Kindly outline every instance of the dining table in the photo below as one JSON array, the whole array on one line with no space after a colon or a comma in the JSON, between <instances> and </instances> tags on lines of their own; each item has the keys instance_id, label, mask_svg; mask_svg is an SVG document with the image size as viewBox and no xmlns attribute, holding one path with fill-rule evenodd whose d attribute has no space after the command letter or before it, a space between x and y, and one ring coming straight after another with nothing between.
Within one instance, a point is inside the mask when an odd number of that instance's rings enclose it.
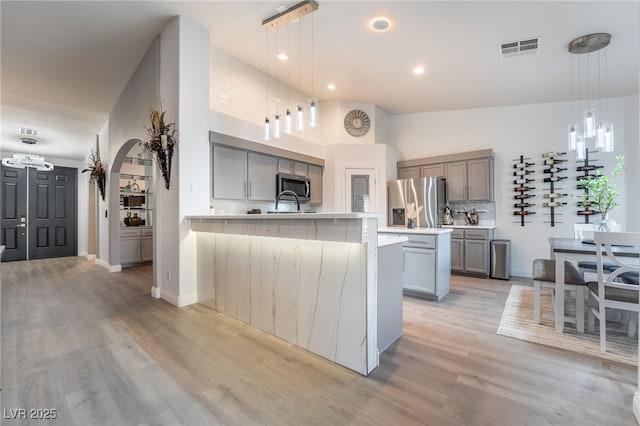
<instances>
[{"instance_id":1,"label":"dining table","mask_svg":"<svg viewBox=\"0 0 640 426\"><path fill-rule=\"evenodd\" d=\"M565 315L564 312L564 295L565 273L564 263L567 261L574 263L585 260L588 261L596 261L596 246L592 240L585 240L572 238L550 237L549 243L551 251L551 256L555 261L555 331L561 334L564 330ZM632 246L615 246L611 249L617 256L630 257L640 257L640 247ZM584 324L581 320L582 324L578 329L579 333L584 331Z\"/></svg>"}]
</instances>

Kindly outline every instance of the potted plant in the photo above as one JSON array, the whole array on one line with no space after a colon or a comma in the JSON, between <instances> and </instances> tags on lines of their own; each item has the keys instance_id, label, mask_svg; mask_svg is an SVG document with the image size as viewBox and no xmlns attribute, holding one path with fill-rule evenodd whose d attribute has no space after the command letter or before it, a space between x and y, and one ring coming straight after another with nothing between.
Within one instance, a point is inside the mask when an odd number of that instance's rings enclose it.
<instances>
[{"instance_id":1,"label":"potted plant","mask_svg":"<svg viewBox=\"0 0 640 426\"><path fill-rule=\"evenodd\" d=\"M177 141L175 123L165 123L165 117L166 111L162 111L162 107L159 110L150 107L149 118L151 123L151 127L147 128L148 138L139 144L142 150L141 155L146 152L151 152L156 154L157 160L165 182L165 187L169 190L170 184L171 160Z\"/></svg>"},{"instance_id":2,"label":"potted plant","mask_svg":"<svg viewBox=\"0 0 640 426\"><path fill-rule=\"evenodd\" d=\"M596 170L595 177L579 179L579 184L583 186L586 191L583 197L583 205L593 205L600 215L599 223L597 222L596 230L601 231L610 231L612 227L611 221L608 218L608 214L611 209L618 205L616 199L619 193L614 182L598 170ZM617 163L612 173L612 179L626 171L627 169L624 164L624 156L616 156Z\"/></svg>"},{"instance_id":3,"label":"potted plant","mask_svg":"<svg viewBox=\"0 0 640 426\"><path fill-rule=\"evenodd\" d=\"M90 173L90 183L96 182L101 196L104 202L105 196L106 174L106 165L101 161L99 151L95 151L91 150L90 158L90 164L87 169L82 170L82 173L89 171Z\"/></svg>"},{"instance_id":4,"label":"potted plant","mask_svg":"<svg viewBox=\"0 0 640 426\"><path fill-rule=\"evenodd\" d=\"M420 213L423 209L423 206L418 206L416 209L416 206L414 202L410 202L406 207L407 215L407 228L414 228L415 226L415 222L417 219Z\"/></svg>"}]
</instances>

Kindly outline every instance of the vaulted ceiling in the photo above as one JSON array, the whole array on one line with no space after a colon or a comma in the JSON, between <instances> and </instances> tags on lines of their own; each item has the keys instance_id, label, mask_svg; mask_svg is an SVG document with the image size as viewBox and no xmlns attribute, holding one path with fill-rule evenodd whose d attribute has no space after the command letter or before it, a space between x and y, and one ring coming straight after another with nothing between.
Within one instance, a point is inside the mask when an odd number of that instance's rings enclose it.
<instances>
[{"instance_id":1,"label":"vaulted ceiling","mask_svg":"<svg viewBox=\"0 0 640 426\"><path fill-rule=\"evenodd\" d=\"M390 114L395 114L564 101L576 98L572 86L572 59L566 48L573 38L596 32L611 32L612 42L606 49L606 70L593 68L589 72L607 76L606 93L610 98L638 93L638 2L599 1L515 1L511 2L457 1L319 1L320 9L287 28L267 33L260 21L277 13L277 6L292 7L297 1L207 1L186 2L142 1L138 2L108 1L4 1L0 2L1 28L2 151L9 152L30 150L20 142L19 127L40 129L35 153L63 158L83 159L133 70L153 39L173 16L183 15L210 30L211 45L260 70L274 74L275 62L266 57L266 45L272 50L276 44L295 50L297 33L313 33L313 49L309 38L301 37L304 54L313 53L313 88L309 72L301 71L295 79L283 71L277 76L302 92L316 95L320 101L340 99L377 105ZM500 57L500 43L540 38L538 53L507 58ZM368 27L371 18L387 15L393 25L387 33L375 33ZM426 72L416 77L411 70L420 64ZM332 92L325 88L330 81L338 87Z\"/></svg>"}]
</instances>

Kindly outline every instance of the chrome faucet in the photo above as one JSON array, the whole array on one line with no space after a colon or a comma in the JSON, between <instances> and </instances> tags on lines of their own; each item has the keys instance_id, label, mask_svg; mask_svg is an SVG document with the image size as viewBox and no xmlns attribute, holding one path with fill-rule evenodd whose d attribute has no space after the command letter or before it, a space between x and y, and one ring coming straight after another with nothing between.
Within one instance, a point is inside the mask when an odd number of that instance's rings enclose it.
<instances>
[{"instance_id":1,"label":"chrome faucet","mask_svg":"<svg viewBox=\"0 0 640 426\"><path fill-rule=\"evenodd\" d=\"M297 211L300 212L300 204L299 199L296 193L290 190L285 190L281 192L280 192L277 197L275 203L275 210L277 213L278 209L278 205L280 200L282 196L286 195L290 195L294 196L295 199L297 204Z\"/></svg>"}]
</instances>

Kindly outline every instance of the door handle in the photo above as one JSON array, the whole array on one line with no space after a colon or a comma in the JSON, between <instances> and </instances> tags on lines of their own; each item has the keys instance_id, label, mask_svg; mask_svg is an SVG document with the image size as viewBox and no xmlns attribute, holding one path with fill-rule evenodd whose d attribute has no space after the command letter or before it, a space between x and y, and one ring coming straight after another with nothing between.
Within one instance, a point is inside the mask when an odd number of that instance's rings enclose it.
<instances>
[{"instance_id":1,"label":"door handle","mask_svg":"<svg viewBox=\"0 0 640 426\"><path fill-rule=\"evenodd\" d=\"M26 227L26 224L24 223L22 223L18 226L23 228Z\"/></svg>"}]
</instances>

